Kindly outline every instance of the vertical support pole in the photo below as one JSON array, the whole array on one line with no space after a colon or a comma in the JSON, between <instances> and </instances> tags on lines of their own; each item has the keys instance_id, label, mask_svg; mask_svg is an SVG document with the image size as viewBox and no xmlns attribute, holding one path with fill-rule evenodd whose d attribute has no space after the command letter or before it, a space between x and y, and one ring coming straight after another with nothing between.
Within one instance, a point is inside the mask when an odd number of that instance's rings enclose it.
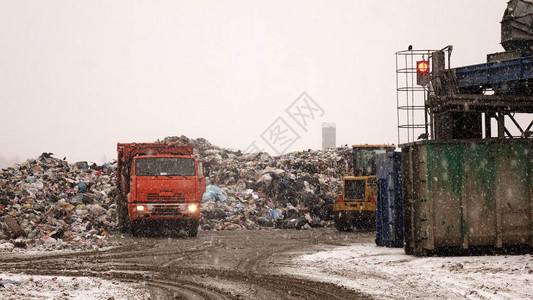
<instances>
[{"instance_id":1,"label":"vertical support pole","mask_svg":"<svg viewBox=\"0 0 533 300\"><path fill-rule=\"evenodd\" d=\"M492 132L491 125L491 114L487 112L483 115L485 115L485 138L490 138L492 137L491 132Z\"/></svg>"},{"instance_id":2,"label":"vertical support pole","mask_svg":"<svg viewBox=\"0 0 533 300\"><path fill-rule=\"evenodd\" d=\"M425 133L427 137L428 140L429 138L429 132L430 134L428 127L428 118L429 110L427 102L430 100L426 101L424 102L426 102L424 106L424 115L425 129Z\"/></svg>"},{"instance_id":3,"label":"vertical support pole","mask_svg":"<svg viewBox=\"0 0 533 300\"><path fill-rule=\"evenodd\" d=\"M431 134L430 136L431 138L428 137L428 139L430 139L434 140L436 136L435 133L435 120L433 110L431 107L430 112L430 126Z\"/></svg>"},{"instance_id":4,"label":"vertical support pole","mask_svg":"<svg viewBox=\"0 0 533 300\"><path fill-rule=\"evenodd\" d=\"M505 116L503 113L499 112L498 113L497 117L498 129L498 138L505 138Z\"/></svg>"}]
</instances>

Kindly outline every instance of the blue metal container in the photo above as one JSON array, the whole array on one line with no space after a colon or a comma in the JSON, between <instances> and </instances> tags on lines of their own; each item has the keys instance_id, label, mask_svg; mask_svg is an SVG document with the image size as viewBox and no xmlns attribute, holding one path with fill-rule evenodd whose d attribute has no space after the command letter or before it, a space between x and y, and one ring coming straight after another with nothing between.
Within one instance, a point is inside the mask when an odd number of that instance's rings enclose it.
<instances>
[{"instance_id":1,"label":"blue metal container","mask_svg":"<svg viewBox=\"0 0 533 300\"><path fill-rule=\"evenodd\" d=\"M397 152L376 155L376 162L377 192L376 221L376 245L390 247L403 247L403 213L401 177L401 153Z\"/></svg>"}]
</instances>

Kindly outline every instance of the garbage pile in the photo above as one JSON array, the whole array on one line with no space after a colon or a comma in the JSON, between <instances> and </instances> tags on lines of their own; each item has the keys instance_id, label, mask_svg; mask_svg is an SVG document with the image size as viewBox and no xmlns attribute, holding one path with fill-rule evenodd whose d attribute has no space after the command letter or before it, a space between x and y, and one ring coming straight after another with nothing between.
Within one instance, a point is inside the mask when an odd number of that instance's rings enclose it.
<instances>
[{"instance_id":1,"label":"garbage pile","mask_svg":"<svg viewBox=\"0 0 533 300\"><path fill-rule=\"evenodd\" d=\"M61 249L66 246L66 242L71 242L83 249L98 247L102 246L106 237L117 228L114 198L115 189L114 174L116 166L109 164L98 166L94 164L90 165L86 162L80 162L70 165L64 160L54 158L51 153L44 153L36 159L32 159L0 171L0 251L11 251L15 248L40 247L46 249Z\"/></svg>"},{"instance_id":2,"label":"garbage pile","mask_svg":"<svg viewBox=\"0 0 533 300\"><path fill-rule=\"evenodd\" d=\"M222 230L276 228L307 229L316 226L329 226L332 204L341 190L341 175L351 169L351 149L347 147L313 151L302 151L274 157L266 153L247 153L218 147L201 138L193 139L182 136L165 138L163 142L176 142L194 147L196 157L206 162L209 173L207 177L207 191L202 198L201 230ZM66 242L75 242L83 249L98 247L105 243L106 237L118 233L115 198L116 192L116 163L107 163L101 166L80 162L71 165L67 161L52 157L52 153L44 153L36 159L32 159L0 171L0 252L19 248L40 246L46 248L61 249Z\"/></svg>"},{"instance_id":3,"label":"garbage pile","mask_svg":"<svg viewBox=\"0 0 533 300\"><path fill-rule=\"evenodd\" d=\"M250 154L214 146L204 139L190 139L182 135L181 137L165 137L164 142L179 142L186 145L192 145L196 151L195 155L207 163L209 167L208 186L202 202L202 230L256 229L264 227L270 227L294 229L305 229L317 226L326 226L330 224L332 204L341 192L342 174L351 171L351 147L343 147L321 150L312 150L296 152L274 157L266 153L256 153Z\"/></svg>"}]
</instances>

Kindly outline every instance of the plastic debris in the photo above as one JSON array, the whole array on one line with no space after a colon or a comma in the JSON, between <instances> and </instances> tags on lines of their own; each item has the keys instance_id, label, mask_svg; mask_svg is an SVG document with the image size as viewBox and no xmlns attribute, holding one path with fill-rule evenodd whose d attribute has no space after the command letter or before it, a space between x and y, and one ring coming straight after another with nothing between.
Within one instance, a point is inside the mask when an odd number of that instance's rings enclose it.
<instances>
[{"instance_id":1,"label":"plastic debris","mask_svg":"<svg viewBox=\"0 0 533 300\"><path fill-rule=\"evenodd\" d=\"M4 208L0 213L0 245L9 240L14 246L13 251L28 248L41 247L45 250L65 249L66 245L65 241L77 244L73 249L92 249L92 244L96 244L104 232L117 232L114 201L115 187L114 173L97 175L98 170L102 168L95 165L89 166L88 162L71 165L67 162L53 157L52 153L44 153L36 159L31 159L0 171L0 203ZM89 245L77 243L82 240L90 240Z\"/></svg>"},{"instance_id":2,"label":"plastic debris","mask_svg":"<svg viewBox=\"0 0 533 300\"><path fill-rule=\"evenodd\" d=\"M206 191L204 194L202 198L202 200L204 200L213 199L211 200L226 202L226 196L222 193L221 189L213 185L209 185L206 187Z\"/></svg>"},{"instance_id":3,"label":"plastic debris","mask_svg":"<svg viewBox=\"0 0 533 300\"><path fill-rule=\"evenodd\" d=\"M266 153L246 153L214 146L204 139L192 139L183 136L165 138L163 142L177 142L194 147L196 156L207 163L209 167L208 185L202 200L202 212L201 229L209 230L258 229L268 227L302 229L306 224L310 227L331 225L332 204L340 191L342 174L351 170L351 148L343 147L324 150L295 152L274 157Z\"/></svg>"},{"instance_id":4,"label":"plastic debris","mask_svg":"<svg viewBox=\"0 0 533 300\"><path fill-rule=\"evenodd\" d=\"M3 285L12 284L16 285L20 284L16 281L10 280L0 280L0 285L5 286Z\"/></svg>"},{"instance_id":5,"label":"plastic debris","mask_svg":"<svg viewBox=\"0 0 533 300\"><path fill-rule=\"evenodd\" d=\"M332 203L340 191L342 174L350 170L351 149L347 147L313 151L307 150L274 157L266 153L245 153L215 146L204 139L192 139L182 136L165 138L164 142L177 142L194 147L196 157L204 161L209 172L206 191L202 198L202 216L200 229L205 230L231 230L273 228L307 229L311 227L331 225ZM44 153L36 159L31 159L0 171L0 246L9 243L15 247L5 246L2 251L17 251L24 248L63 249L72 244L81 249L91 249L96 244L99 248L107 238L118 234L116 208L114 201L116 190L116 163L112 162L100 166L81 161L71 165L65 160L54 158L52 153Z\"/></svg>"}]
</instances>

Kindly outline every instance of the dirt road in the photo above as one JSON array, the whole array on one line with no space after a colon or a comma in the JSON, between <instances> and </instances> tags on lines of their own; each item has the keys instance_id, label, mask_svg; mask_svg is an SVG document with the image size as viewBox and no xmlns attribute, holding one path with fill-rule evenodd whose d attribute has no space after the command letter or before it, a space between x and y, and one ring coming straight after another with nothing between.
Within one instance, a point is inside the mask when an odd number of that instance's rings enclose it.
<instances>
[{"instance_id":1,"label":"dirt road","mask_svg":"<svg viewBox=\"0 0 533 300\"><path fill-rule=\"evenodd\" d=\"M3 255L0 259L0 270L13 273L22 273L36 275L72 276L88 276L142 283L161 299L373 299L368 295L330 283L314 281L281 273L277 270L294 256L312 252L324 245L348 245L356 243L373 241L374 233L343 233L331 228L309 230L277 230L201 232L197 238L177 237L170 238L158 237L126 238L113 241L118 247L106 251L67 253L42 253L29 255L11 254Z\"/></svg>"}]
</instances>

